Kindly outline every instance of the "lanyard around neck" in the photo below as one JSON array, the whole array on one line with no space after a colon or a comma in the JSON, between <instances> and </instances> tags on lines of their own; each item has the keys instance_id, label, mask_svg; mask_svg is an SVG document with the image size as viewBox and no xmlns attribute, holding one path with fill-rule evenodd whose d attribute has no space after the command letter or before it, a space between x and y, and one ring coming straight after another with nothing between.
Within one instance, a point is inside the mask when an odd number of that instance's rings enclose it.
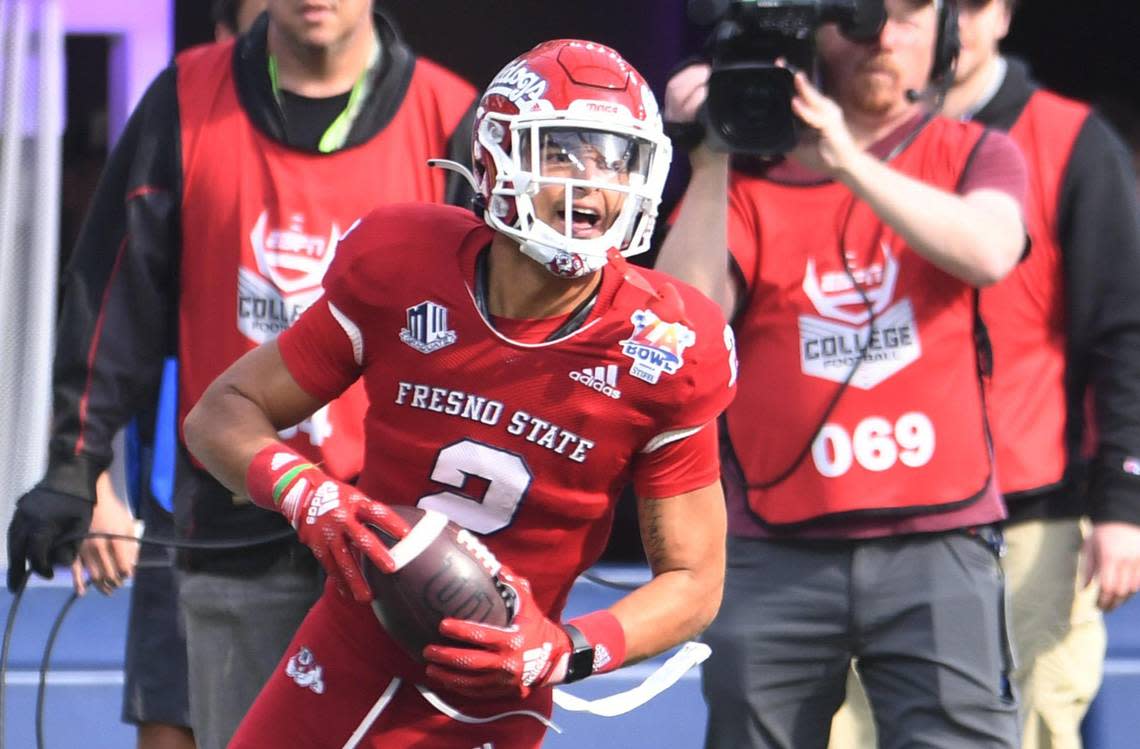
<instances>
[{"instance_id":1,"label":"lanyard around neck","mask_svg":"<svg viewBox=\"0 0 1140 749\"><path fill-rule=\"evenodd\" d=\"M373 78L372 73L379 63L380 57L380 44L374 33L371 55L368 64L351 89L346 106L325 131L318 144L318 150L322 153L329 153L343 147L347 140L353 124L370 92ZM268 54L268 71L274 97L280 107L282 106L279 81L278 65L275 55Z\"/></svg>"}]
</instances>

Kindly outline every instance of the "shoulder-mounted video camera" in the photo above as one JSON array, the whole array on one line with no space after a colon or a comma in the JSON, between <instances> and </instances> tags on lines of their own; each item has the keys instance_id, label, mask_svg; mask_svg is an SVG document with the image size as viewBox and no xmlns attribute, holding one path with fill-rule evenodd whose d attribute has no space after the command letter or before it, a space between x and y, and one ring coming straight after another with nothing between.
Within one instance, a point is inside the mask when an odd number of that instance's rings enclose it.
<instances>
[{"instance_id":1,"label":"shoulder-mounted video camera","mask_svg":"<svg viewBox=\"0 0 1140 749\"><path fill-rule=\"evenodd\" d=\"M812 81L816 79L815 31L824 23L835 22L846 37L862 42L877 38L886 18L883 0L689 0L688 10L691 20L700 25L716 23L705 51L712 66L704 115L705 134L717 150L770 157L787 153L796 145L801 125L790 108L794 92L793 73L803 70Z\"/></svg>"}]
</instances>

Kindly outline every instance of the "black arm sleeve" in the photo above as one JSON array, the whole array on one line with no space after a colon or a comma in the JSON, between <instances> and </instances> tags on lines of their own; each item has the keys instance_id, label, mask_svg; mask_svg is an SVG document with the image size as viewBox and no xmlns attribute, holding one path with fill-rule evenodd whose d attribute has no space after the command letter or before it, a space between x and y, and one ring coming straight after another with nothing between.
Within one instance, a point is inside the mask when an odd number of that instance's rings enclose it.
<instances>
[{"instance_id":1,"label":"black arm sleeve","mask_svg":"<svg viewBox=\"0 0 1140 749\"><path fill-rule=\"evenodd\" d=\"M171 66L156 78L133 113L103 172L65 274L53 372L53 418L48 471L42 485L90 498L95 477L111 462L111 438L139 409L153 402L161 377L163 357L173 349L177 302L180 231L178 217L181 187L176 71Z\"/></svg>"},{"instance_id":2,"label":"black arm sleeve","mask_svg":"<svg viewBox=\"0 0 1140 749\"><path fill-rule=\"evenodd\" d=\"M1095 426L1098 436L1096 454L1091 466L1087 512L1095 521L1124 521L1140 524L1140 413L1140 226L1129 157L1118 137L1095 113L1087 119L1075 142L1060 194L1058 228L1065 265L1068 335L1070 444L1079 446L1083 425L1083 404L1087 385L1092 385L1095 396Z\"/></svg>"}]
</instances>

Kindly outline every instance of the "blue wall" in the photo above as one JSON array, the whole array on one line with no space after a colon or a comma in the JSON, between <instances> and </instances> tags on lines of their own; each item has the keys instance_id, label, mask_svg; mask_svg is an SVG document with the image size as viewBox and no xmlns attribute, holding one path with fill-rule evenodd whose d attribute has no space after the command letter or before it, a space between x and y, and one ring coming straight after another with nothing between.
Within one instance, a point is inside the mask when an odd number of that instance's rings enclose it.
<instances>
[{"instance_id":1,"label":"blue wall","mask_svg":"<svg viewBox=\"0 0 1140 749\"><path fill-rule=\"evenodd\" d=\"M123 647L129 595L121 590L110 598L92 592L77 602L63 624L54 651L46 692L44 728L46 749L81 746L85 749L120 749L134 745L133 730L120 722ZM619 717L605 718L556 710L554 720L564 732L550 735L544 746L555 749L586 746L619 749L644 746L680 749L700 747L705 720L696 671L640 709ZM1133 601L1107 618L1110 636L1104 686L1086 721L1087 749L1134 749L1140 728L1140 603ZM54 583L36 582L23 599L14 630L7 682L5 731L8 749L28 749L35 746L34 708L39 666L50 627L70 593L69 576L60 573ZM603 696L635 686L651 671L650 664L642 664L573 685L569 691L587 698ZM570 616L609 604L619 593L579 580L567 608ZM0 592L0 616L6 616L12 598ZM603 576L629 580L629 574L620 570L602 570Z\"/></svg>"}]
</instances>

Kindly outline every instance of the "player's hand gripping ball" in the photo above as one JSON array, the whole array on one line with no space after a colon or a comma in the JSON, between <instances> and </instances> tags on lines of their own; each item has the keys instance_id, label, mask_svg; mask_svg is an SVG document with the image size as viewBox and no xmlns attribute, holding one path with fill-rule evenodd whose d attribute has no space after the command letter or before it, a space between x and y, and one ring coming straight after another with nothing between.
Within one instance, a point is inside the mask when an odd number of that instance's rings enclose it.
<instances>
[{"instance_id":1,"label":"player's hand gripping ball","mask_svg":"<svg viewBox=\"0 0 1140 749\"><path fill-rule=\"evenodd\" d=\"M361 565L373 595L372 608L385 630L416 660L423 661L422 652L426 645L443 641L438 627L443 618L454 618L501 626L511 624L518 596L513 588L498 579L500 564L478 538L436 511L407 506L392 506L392 511L403 517L413 528L399 541L376 528L371 528L388 548L397 568L393 573L383 573L365 558L361 558Z\"/></svg>"}]
</instances>

